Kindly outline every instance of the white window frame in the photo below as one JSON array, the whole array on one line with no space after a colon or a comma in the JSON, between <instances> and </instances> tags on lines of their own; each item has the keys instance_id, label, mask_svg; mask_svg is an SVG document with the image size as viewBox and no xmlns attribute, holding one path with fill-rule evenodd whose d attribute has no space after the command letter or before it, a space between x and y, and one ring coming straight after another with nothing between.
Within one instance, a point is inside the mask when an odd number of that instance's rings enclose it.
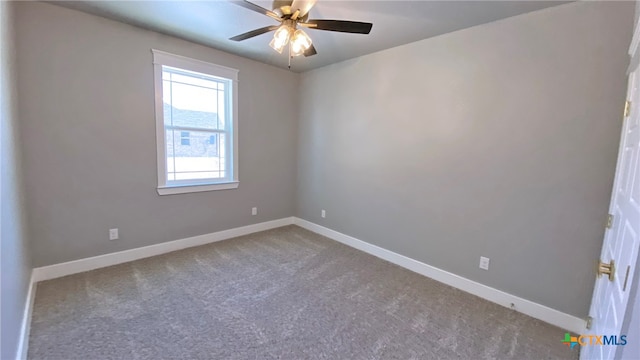
<instances>
[{"instance_id":1,"label":"white window frame","mask_svg":"<svg viewBox=\"0 0 640 360\"><path fill-rule=\"evenodd\" d=\"M238 70L157 50L152 48L154 69L155 104L156 120L157 154L157 165L158 183L157 190L159 195L166 195L217 190L235 189L239 187L238 170ZM168 184L167 175L167 166L165 124L164 120L162 70L163 66L171 67L204 74L231 81L230 104L226 110L231 112L230 117L232 123L225 123L225 130L228 126L231 135L227 141L227 154L231 156L231 169L226 169L232 174L223 180L207 179Z\"/></svg>"}]
</instances>

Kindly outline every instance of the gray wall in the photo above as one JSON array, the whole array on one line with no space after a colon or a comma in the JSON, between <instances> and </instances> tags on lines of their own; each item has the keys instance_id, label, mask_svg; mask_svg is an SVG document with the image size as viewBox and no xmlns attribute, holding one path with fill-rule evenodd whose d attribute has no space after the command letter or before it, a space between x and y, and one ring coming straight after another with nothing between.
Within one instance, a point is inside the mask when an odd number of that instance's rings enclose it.
<instances>
[{"instance_id":1,"label":"gray wall","mask_svg":"<svg viewBox=\"0 0 640 360\"><path fill-rule=\"evenodd\" d=\"M24 144L24 170L34 261L36 267L174 240L294 215L295 203L295 141L297 129L297 108L280 104L283 98L296 103L299 83L298 75L250 60L106 19L43 3L21 2L17 6L18 93L22 140ZM156 191L157 183L152 48L158 49L239 69L239 189L166 196L159 196ZM120 229L120 240L108 242L108 230L112 226ZM252 206L258 206L259 215L251 216Z\"/></svg>"},{"instance_id":2,"label":"gray wall","mask_svg":"<svg viewBox=\"0 0 640 360\"><path fill-rule=\"evenodd\" d=\"M634 3L578 2L531 13L394 48L306 73L301 77L302 109L299 127L297 216L475 281L576 316L587 316L594 282L593 265L600 252L615 167L626 86L627 47L630 43ZM492 259L489 272L478 269L480 255ZM320 218L321 209L327 209L327 219Z\"/></svg>"},{"instance_id":3,"label":"gray wall","mask_svg":"<svg viewBox=\"0 0 640 360\"><path fill-rule=\"evenodd\" d=\"M1 296L0 315L0 359L15 359L23 315L30 281L31 265L27 242L23 194L17 137L17 129L16 92L14 75L15 71L13 20L14 9L12 3L0 1L0 168L0 290Z\"/></svg>"}]
</instances>

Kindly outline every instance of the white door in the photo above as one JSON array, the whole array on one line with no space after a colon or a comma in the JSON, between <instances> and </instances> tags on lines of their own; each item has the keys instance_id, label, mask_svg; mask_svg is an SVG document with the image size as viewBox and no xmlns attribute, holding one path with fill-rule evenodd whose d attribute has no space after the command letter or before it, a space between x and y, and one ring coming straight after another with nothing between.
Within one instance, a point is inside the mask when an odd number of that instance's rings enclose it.
<instances>
[{"instance_id":1,"label":"white door","mask_svg":"<svg viewBox=\"0 0 640 360\"><path fill-rule=\"evenodd\" d=\"M613 215L611 226L605 233L600 261L609 264L613 260L613 275L612 279L605 275L600 276L596 281L589 315L593 318L589 334L598 335L620 335L631 286L637 286L637 280L634 281L633 276L640 245L640 161L639 157L640 145L640 70L637 66L629 76L627 97L630 102L630 112L624 117L620 145L609 213ZM611 345L581 346L580 359L613 359L618 346ZM636 30L630 52L632 58L638 50L639 37ZM633 341L638 339L627 339Z\"/></svg>"}]
</instances>

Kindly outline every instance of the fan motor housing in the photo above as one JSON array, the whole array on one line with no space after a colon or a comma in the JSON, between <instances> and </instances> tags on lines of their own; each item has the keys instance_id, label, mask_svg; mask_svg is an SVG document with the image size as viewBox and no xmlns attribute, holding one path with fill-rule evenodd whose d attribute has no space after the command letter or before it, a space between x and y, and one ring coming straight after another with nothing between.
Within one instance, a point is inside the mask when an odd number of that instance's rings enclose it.
<instances>
[{"instance_id":1,"label":"fan motor housing","mask_svg":"<svg viewBox=\"0 0 640 360\"><path fill-rule=\"evenodd\" d=\"M272 8L274 11L283 7L290 7L290 6L292 3L292 1L284 0L274 0L272 6Z\"/></svg>"},{"instance_id":2,"label":"fan motor housing","mask_svg":"<svg viewBox=\"0 0 640 360\"><path fill-rule=\"evenodd\" d=\"M292 14L291 6L292 2L291 0L274 0L272 4L272 8L275 13L282 18L289 18ZM297 21L305 22L308 18L308 13L302 17L298 17Z\"/></svg>"}]
</instances>

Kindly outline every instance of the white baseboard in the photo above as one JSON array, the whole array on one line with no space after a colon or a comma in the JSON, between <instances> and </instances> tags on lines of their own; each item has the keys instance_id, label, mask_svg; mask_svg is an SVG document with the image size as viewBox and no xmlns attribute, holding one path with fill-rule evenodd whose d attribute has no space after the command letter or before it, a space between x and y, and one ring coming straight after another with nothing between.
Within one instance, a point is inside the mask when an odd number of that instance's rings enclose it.
<instances>
[{"instance_id":1,"label":"white baseboard","mask_svg":"<svg viewBox=\"0 0 640 360\"><path fill-rule=\"evenodd\" d=\"M18 346L16 356L16 360L26 360L27 358L32 313L36 290L36 282L34 281L33 270L30 277L29 288L26 299L20 331L19 338Z\"/></svg>"},{"instance_id":2,"label":"white baseboard","mask_svg":"<svg viewBox=\"0 0 640 360\"><path fill-rule=\"evenodd\" d=\"M119 264L187 248L202 245L279 227L294 224L354 248L370 254L422 275L509 308L513 307L517 311L575 333L582 334L585 330L585 320L476 282L355 238L296 217L290 217L207 234L158 244L129 250L72 261L33 269L30 288L22 327L22 336L18 355L25 359L28 343L28 335L32 306L35 295L35 286L37 282Z\"/></svg>"},{"instance_id":3,"label":"white baseboard","mask_svg":"<svg viewBox=\"0 0 640 360\"><path fill-rule=\"evenodd\" d=\"M33 280L37 282L65 276L132 261L192 247L211 243L257 232L293 224L294 217L284 218L227 230L192 237L113 253L42 267L33 269Z\"/></svg>"},{"instance_id":4,"label":"white baseboard","mask_svg":"<svg viewBox=\"0 0 640 360\"><path fill-rule=\"evenodd\" d=\"M580 335L585 332L585 320L559 311L476 282L399 254L330 229L299 218L295 218L294 224L344 244L395 264L412 271L440 282L506 307L511 308L522 313Z\"/></svg>"}]
</instances>

